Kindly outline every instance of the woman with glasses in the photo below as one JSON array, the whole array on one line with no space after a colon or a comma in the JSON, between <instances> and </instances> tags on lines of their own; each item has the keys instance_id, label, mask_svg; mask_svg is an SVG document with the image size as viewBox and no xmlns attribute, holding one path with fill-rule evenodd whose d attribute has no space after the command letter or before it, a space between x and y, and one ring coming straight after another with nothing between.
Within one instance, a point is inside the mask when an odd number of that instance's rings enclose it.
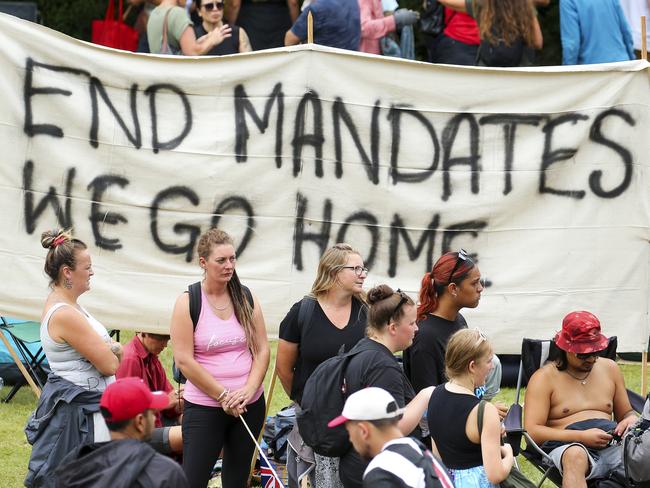
<instances>
[{"instance_id":1,"label":"woman with glasses","mask_svg":"<svg viewBox=\"0 0 650 488\"><path fill-rule=\"evenodd\" d=\"M447 467L456 488L496 488L509 474L514 462L512 447L508 444L501 446L501 424L498 409L488 402L483 402L482 430L479 432L479 405L481 401L475 395L476 388L484 384L492 368L493 350L487 338L477 329L464 329L453 334L448 343L445 356L445 366L448 382L436 388L430 398L427 419L432 441L432 450L437 453Z\"/></svg>"},{"instance_id":2,"label":"woman with glasses","mask_svg":"<svg viewBox=\"0 0 650 488\"><path fill-rule=\"evenodd\" d=\"M366 309L363 285L368 272L359 253L347 244L339 243L331 247L322 255L310 294L294 304L280 325L276 365L276 371L284 389L291 399L300 405L304 384L319 364L337 354L342 346L347 351L364 337L366 324ZM324 457L316 455L316 486L325 488L338 486L338 459Z\"/></svg>"},{"instance_id":3,"label":"woman with glasses","mask_svg":"<svg viewBox=\"0 0 650 488\"><path fill-rule=\"evenodd\" d=\"M147 22L147 35L150 52L154 54L168 54L193 56L205 54L231 36L231 28L227 24L214 29L198 39L192 28L192 23L184 7L185 0L161 0L159 4L151 13Z\"/></svg>"},{"instance_id":4,"label":"woman with glasses","mask_svg":"<svg viewBox=\"0 0 650 488\"><path fill-rule=\"evenodd\" d=\"M370 386L383 388L393 396L400 408L406 407L404 415L397 425L405 437L413 434L422 418L432 392L433 388L423 389L417 396L394 355L410 346L417 329L415 304L409 296L399 290L395 291L387 285L379 285L368 292L367 299L369 304L367 334L352 350L359 352L351 358L345 374L349 394ZM340 460L340 478L346 488L361 487L363 474L368 464L354 449L350 449Z\"/></svg>"},{"instance_id":5,"label":"woman with glasses","mask_svg":"<svg viewBox=\"0 0 650 488\"><path fill-rule=\"evenodd\" d=\"M197 252L204 277L200 284L201 304L199 315L195 324L190 315L190 296L185 292L176 300L171 322L171 333L176 364L187 379L184 391L184 410L182 422L183 452L183 468L191 487L205 487L208 483L212 469L223 448L222 486L226 488L239 488L247 486L251 459L255 448L242 421L237 417L242 416L255 437L261 431L265 416L265 403L262 384L268 367L270 355L263 314L257 298L241 283L235 270L237 260L232 238L222 230L212 228L199 238Z\"/></svg>"},{"instance_id":6,"label":"woman with glasses","mask_svg":"<svg viewBox=\"0 0 650 488\"><path fill-rule=\"evenodd\" d=\"M199 39L213 31L222 29L224 26L223 21L225 2L224 0L193 0L198 14L201 19L201 23L193 25L196 38ZM231 25L232 32L230 37L226 38L221 42L204 54L209 55L223 55L240 53L252 51L251 45L248 36L242 27Z\"/></svg>"},{"instance_id":7,"label":"woman with glasses","mask_svg":"<svg viewBox=\"0 0 650 488\"><path fill-rule=\"evenodd\" d=\"M457 252L449 252L440 257L429 272L425 273L421 283L418 311L418 332L411 347L404 352L404 365L406 373L417 392L428 386L436 386L446 381L444 360L447 343L452 334L467 327L466 320L460 312L463 308L477 308L484 288L479 268L464 249ZM501 368L498 358L494 354L494 369L485 388L479 389L485 399L492 399L499 390L501 378Z\"/></svg>"}]
</instances>

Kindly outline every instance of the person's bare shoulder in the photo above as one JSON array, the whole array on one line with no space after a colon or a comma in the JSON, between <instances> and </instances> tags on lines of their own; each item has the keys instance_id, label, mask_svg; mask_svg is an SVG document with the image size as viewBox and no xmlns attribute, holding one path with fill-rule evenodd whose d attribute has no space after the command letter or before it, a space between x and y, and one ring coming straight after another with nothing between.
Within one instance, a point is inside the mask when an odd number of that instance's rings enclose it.
<instances>
[{"instance_id":1,"label":"person's bare shoulder","mask_svg":"<svg viewBox=\"0 0 650 488\"><path fill-rule=\"evenodd\" d=\"M536 390L551 390L554 381L557 376L558 371L554 364L550 363L540 368L533 374L528 382L527 390L533 389Z\"/></svg>"}]
</instances>

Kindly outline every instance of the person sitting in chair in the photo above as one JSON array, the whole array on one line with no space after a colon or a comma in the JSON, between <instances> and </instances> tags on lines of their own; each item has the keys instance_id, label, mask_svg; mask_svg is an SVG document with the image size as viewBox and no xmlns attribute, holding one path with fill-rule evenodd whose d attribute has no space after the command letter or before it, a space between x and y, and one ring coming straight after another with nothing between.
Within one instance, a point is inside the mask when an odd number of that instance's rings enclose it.
<instances>
[{"instance_id":1,"label":"person sitting in chair","mask_svg":"<svg viewBox=\"0 0 650 488\"><path fill-rule=\"evenodd\" d=\"M169 487L188 488L189 484L181 467L173 460L156 452L146 443L150 438L154 428L155 412L165 408L168 404L168 395L162 391L151 392L142 379L133 377L119 379L107 387L101 398L100 407L110 433L111 441L84 445L74 450L65 458L55 473L57 487L76 488L88 487L101 488L108 488L120 486L139 487Z\"/></svg>"},{"instance_id":2,"label":"person sitting in chair","mask_svg":"<svg viewBox=\"0 0 650 488\"><path fill-rule=\"evenodd\" d=\"M150 444L159 452L164 454L181 453L183 448L181 427L179 424L180 414L183 404L182 389L175 390L169 381L159 356L167 346L170 336L165 334L157 334L142 332L138 332L129 343L124 346L122 360L116 373L116 378L137 377L142 379L151 391L165 391L170 401L164 410L155 412L155 426Z\"/></svg>"},{"instance_id":3,"label":"person sitting in chair","mask_svg":"<svg viewBox=\"0 0 650 488\"><path fill-rule=\"evenodd\" d=\"M562 487L586 487L586 480L608 478L623 471L621 446L616 443L637 419L629 401L622 373L615 362L603 357L599 357L599 353L607 348L608 339L602 334L599 319L588 311L570 312L563 320L562 329L553 339L560 353L555 362L544 366L534 373L529 382L525 395L524 416L525 428L536 443L540 445L550 456L563 477Z\"/></svg>"}]
</instances>

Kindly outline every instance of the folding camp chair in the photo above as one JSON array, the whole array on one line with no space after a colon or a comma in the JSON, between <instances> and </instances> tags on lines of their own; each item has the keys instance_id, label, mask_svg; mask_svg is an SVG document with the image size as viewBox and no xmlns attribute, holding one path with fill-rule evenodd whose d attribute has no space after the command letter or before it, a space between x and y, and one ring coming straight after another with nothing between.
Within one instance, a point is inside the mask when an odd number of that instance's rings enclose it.
<instances>
[{"instance_id":1,"label":"folding camp chair","mask_svg":"<svg viewBox=\"0 0 650 488\"><path fill-rule=\"evenodd\" d=\"M4 317L0 317L0 337L26 381L39 398L47 373L44 367L45 354L40 346L40 324L32 321L10 322ZM2 401L6 403L10 401L17 392L25 383L21 381L17 381L6 398ZM34 355L28 346L31 344L39 344L37 352ZM7 336L11 338L16 346L16 348L13 347Z\"/></svg>"},{"instance_id":2,"label":"folding camp chair","mask_svg":"<svg viewBox=\"0 0 650 488\"><path fill-rule=\"evenodd\" d=\"M562 483L562 476L551 460L550 456L537 445L523 427L522 418L522 406L520 402L521 387L526 384L534 372L548 362L556 359L558 350L553 341L549 340L540 340L524 338L522 342L521 357L517 383L515 403L511 406L504 421L504 425L509 442L513 448L513 452L516 456L520 453L536 468L543 474L541 479L537 486L540 487L547 478L559 487ZM616 360L617 336L611 336L606 349L600 353L600 356ZM638 412L642 411L644 400L641 396L631 390L627 390L632 408ZM526 442L526 448L522 452L520 447L522 435Z\"/></svg>"}]
</instances>

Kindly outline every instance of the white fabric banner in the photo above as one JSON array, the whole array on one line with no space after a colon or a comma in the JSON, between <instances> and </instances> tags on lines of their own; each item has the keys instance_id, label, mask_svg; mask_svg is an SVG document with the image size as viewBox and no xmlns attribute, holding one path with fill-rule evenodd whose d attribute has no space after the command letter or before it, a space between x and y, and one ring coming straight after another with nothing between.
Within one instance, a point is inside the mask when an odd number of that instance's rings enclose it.
<instances>
[{"instance_id":1,"label":"white fabric banner","mask_svg":"<svg viewBox=\"0 0 650 488\"><path fill-rule=\"evenodd\" d=\"M475 255L482 273L490 281L477 309L464 311L470 325L484 328L500 353L518 353L521 337L551 337L568 311L586 309L600 317L605 334L619 336L619 351L641 351L648 342L650 271L650 66L644 61L586 67L509 70L437 66L309 46L217 58L192 58L137 55L80 42L40 26L0 14L0 115L2 231L0 235L0 313L38 320L48 290L40 232L53 227L74 227L75 235L89 244L96 275L81 302L109 328L166 331L175 297L200 276L195 246L198 235L215 224L233 234L238 246L238 274L260 299L270 333L277 333L279 323L294 301L309 291L321 252L339 240L358 248L370 270L367 287L384 282L417 296L420 280L442 252L463 247Z\"/></svg>"}]
</instances>

